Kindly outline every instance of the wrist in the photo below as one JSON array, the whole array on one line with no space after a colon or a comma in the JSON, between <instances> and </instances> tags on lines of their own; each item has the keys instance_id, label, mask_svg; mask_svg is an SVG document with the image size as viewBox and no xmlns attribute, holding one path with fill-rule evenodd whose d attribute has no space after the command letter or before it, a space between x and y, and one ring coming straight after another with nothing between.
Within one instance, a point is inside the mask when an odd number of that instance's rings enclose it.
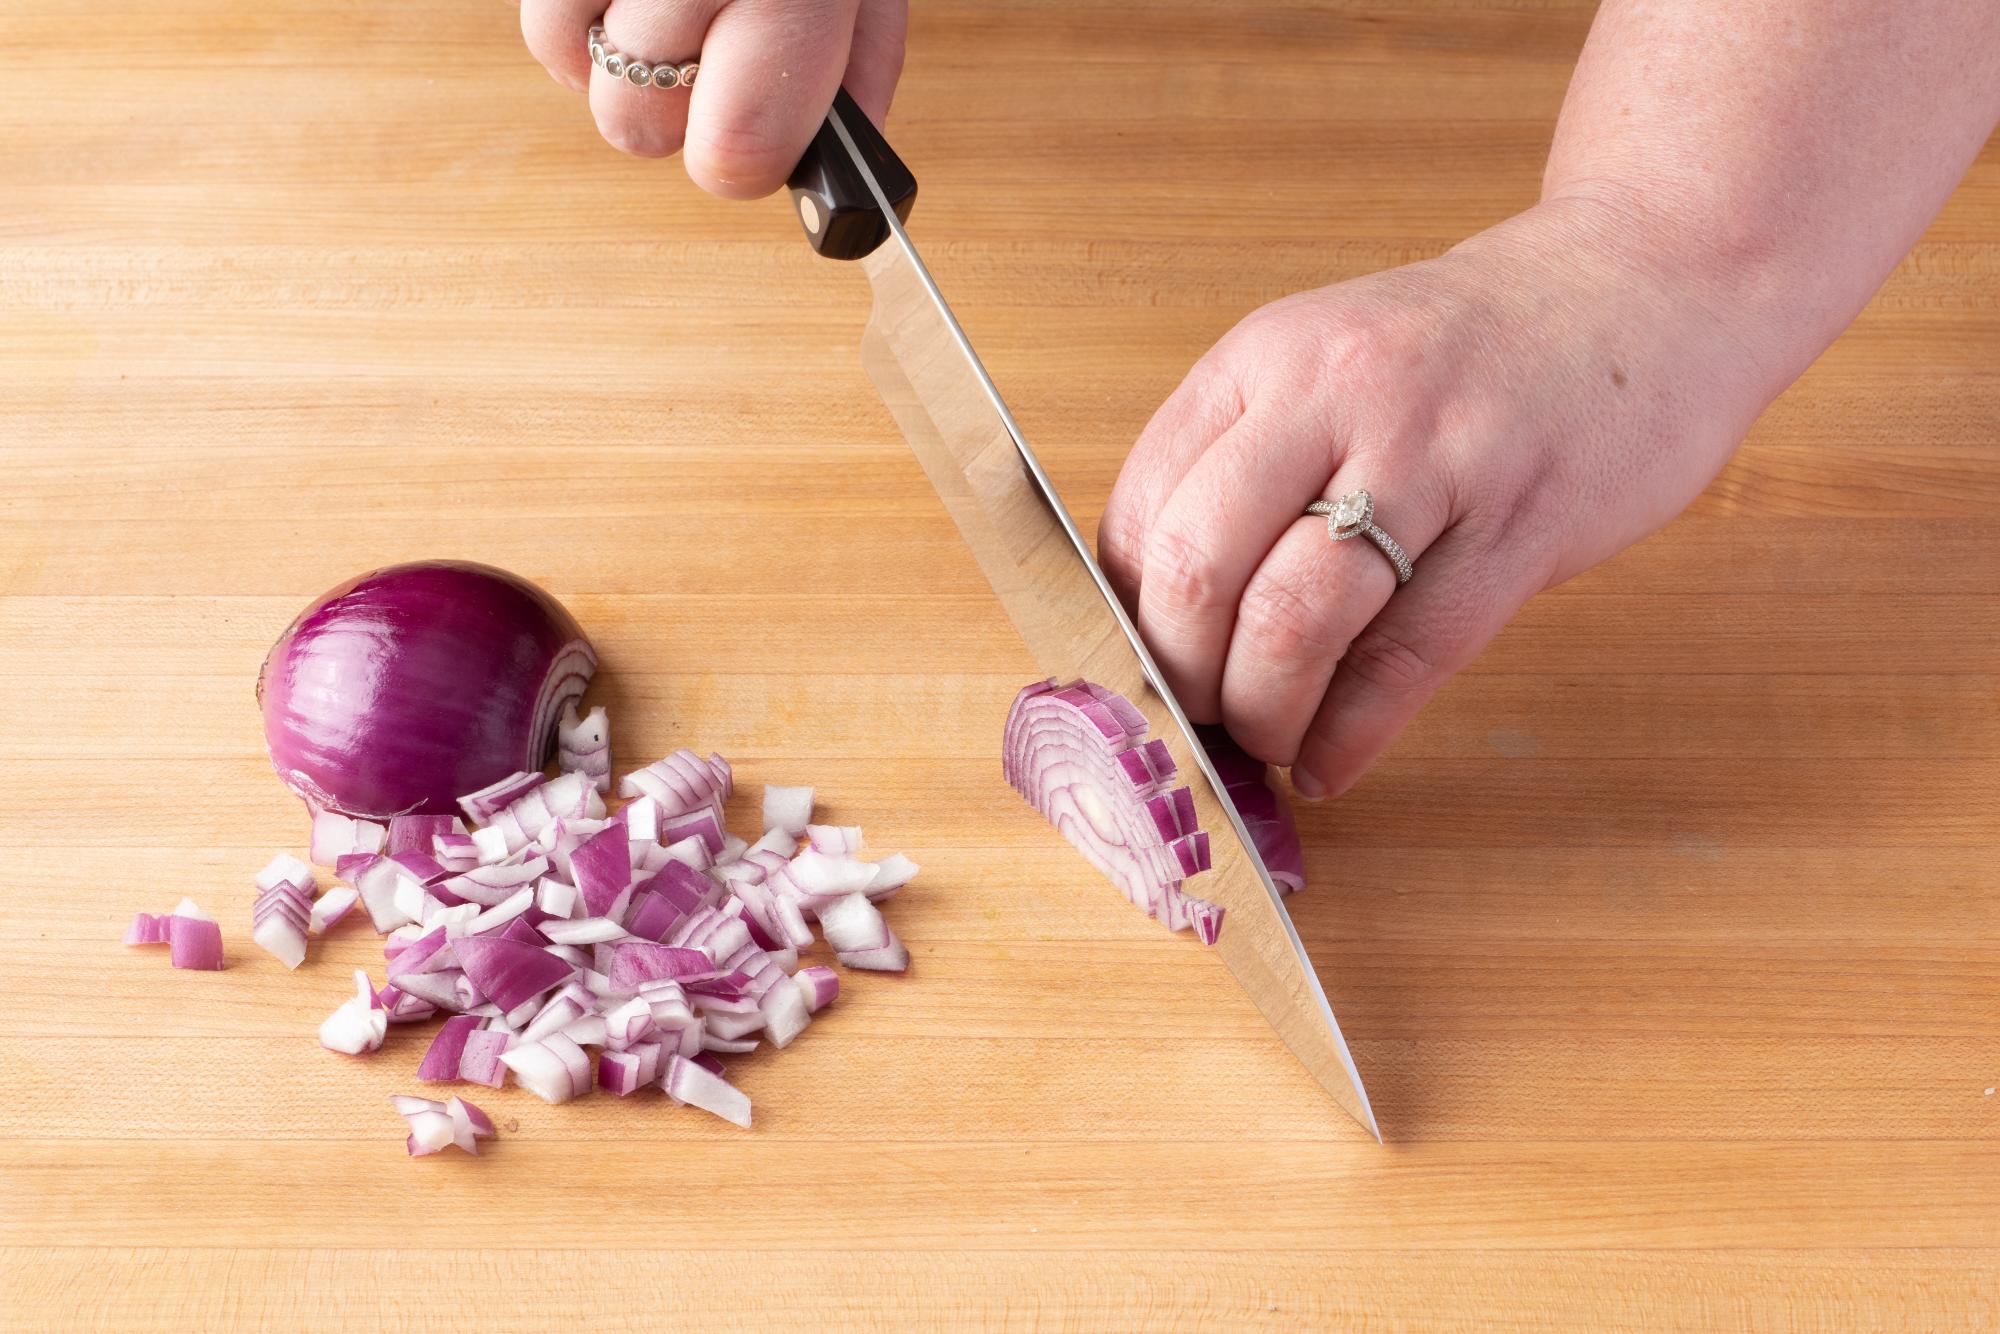
<instances>
[{"instance_id":1,"label":"wrist","mask_svg":"<svg viewBox=\"0 0 2000 1334\"><path fill-rule=\"evenodd\" d=\"M1454 248L1451 256L1510 266L1522 280L1572 292L1576 302L1597 307L1607 336L1681 376L1707 386L1709 406L1720 418L1736 421L1739 436L1803 367L1771 332L1773 315L1743 298L1746 280L1729 257L1703 248L1663 213L1635 203L1622 189L1578 189L1553 195Z\"/></svg>"}]
</instances>

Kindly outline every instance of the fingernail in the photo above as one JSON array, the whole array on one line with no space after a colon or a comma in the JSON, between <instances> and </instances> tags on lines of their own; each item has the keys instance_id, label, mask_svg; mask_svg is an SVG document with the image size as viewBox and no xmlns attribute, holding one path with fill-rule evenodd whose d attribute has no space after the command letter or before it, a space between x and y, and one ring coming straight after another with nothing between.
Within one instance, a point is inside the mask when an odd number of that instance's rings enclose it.
<instances>
[{"instance_id":1,"label":"fingernail","mask_svg":"<svg viewBox=\"0 0 2000 1334\"><path fill-rule=\"evenodd\" d=\"M1291 780L1295 794L1301 799L1310 803L1316 803L1324 800L1326 793L1324 784L1309 772L1295 767L1291 772Z\"/></svg>"}]
</instances>

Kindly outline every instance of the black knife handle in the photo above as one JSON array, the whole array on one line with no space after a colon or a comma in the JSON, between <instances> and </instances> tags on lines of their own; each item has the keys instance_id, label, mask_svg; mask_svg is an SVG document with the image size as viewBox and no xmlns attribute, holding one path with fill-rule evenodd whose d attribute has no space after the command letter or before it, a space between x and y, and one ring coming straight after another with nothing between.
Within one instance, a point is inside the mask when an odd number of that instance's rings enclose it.
<instances>
[{"instance_id":1,"label":"black knife handle","mask_svg":"<svg viewBox=\"0 0 2000 1334\"><path fill-rule=\"evenodd\" d=\"M814 250L826 258L857 261L872 252L891 235L874 196L833 128L831 116L837 113L901 220L907 220L917 192L916 179L844 89L838 90L827 122L822 124L787 182L796 213Z\"/></svg>"}]
</instances>

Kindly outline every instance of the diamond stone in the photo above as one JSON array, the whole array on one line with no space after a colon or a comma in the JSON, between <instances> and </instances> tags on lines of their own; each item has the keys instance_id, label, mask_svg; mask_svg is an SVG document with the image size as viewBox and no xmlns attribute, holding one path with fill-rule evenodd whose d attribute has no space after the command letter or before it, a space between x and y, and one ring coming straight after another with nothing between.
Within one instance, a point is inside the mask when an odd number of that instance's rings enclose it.
<instances>
[{"instance_id":1,"label":"diamond stone","mask_svg":"<svg viewBox=\"0 0 2000 1334\"><path fill-rule=\"evenodd\" d=\"M1335 527L1344 529L1361 527L1367 524L1372 516L1372 497L1364 490L1351 493L1340 498L1335 504L1329 517Z\"/></svg>"}]
</instances>

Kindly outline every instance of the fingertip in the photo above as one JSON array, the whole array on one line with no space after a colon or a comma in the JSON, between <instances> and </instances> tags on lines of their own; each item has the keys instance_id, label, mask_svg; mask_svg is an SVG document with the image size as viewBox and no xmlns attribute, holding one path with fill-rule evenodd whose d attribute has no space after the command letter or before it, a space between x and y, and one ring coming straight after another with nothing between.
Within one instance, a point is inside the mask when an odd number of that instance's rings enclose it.
<instances>
[{"instance_id":1,"label":"fingertip","mask_svg":"<svg viewBox=\"0 0 2000 1334\"><path fill-rule=\"evenodd\" d=\"M1299 766L1294 766L1290 772L1293 791L1298 798L1309 803L1315 804L1324 801L1328 794L1325 784L1311 772Z\"/></svg>"},{"instance_id":2,"label":"fingertip","mask_svg":"<svg viewBox=\"0 0 2000 1334\"><path fill-rule=\"evenodd\" d=\"M518 21L523 40L529 51L558 84L574 92L582 92L587 88L591 69L587 40L589 27L597 11L591 8L588 0L530 0L520 6Z\"/></svg>"},{"instance_id":3,"label":"fingertip","mask_svg":"<svg viewBox=\"0 0 2000 1334\"><path fill-rule=\"evenodd\" d=\"M795 149L769 141L761 132L745 127L718 127L704 122L691 130L685 149L687 171L691 179L703 190L729 200L749 200L767 197L785 183L811 137L799 143Z\"/></svg>"}]
</instances>

